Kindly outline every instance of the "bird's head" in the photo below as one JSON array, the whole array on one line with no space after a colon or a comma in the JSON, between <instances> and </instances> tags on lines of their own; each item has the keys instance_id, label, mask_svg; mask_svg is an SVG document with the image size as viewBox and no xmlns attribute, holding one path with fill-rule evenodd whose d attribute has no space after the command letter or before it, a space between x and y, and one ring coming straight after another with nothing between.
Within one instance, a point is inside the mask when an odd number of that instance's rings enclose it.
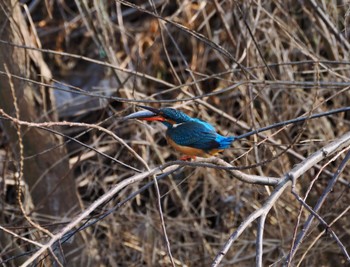
<instances>
[{"instance_id":1,"label":"bird's head","mask_svg":"<svg viewBox=\"0 0 350 267\"><path fill-rule=\"evenodd\" d=\"M178 110L171 108L166 108L156 109L151 107L143 106L138 106L146 110L141 111L133 113L123 118L126 120L129 119L137 119L149 121L159 121L161 122L168 127L168 128L173 126L171 125L187 122L192 120L193 119L186 114Z\"/></svg>"}]
</instances>

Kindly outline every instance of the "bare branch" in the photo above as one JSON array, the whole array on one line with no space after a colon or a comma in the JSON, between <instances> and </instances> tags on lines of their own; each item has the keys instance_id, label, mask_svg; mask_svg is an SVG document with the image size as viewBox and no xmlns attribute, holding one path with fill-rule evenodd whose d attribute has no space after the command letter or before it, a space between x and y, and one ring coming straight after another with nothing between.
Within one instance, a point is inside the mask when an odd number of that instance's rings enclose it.
<instances>
[{"instance_id":1,"label":"bare branch","mask_svg":"<svg viewBox=\"0 0 350 267\"><path fill-rule=\"evenodd\" d=\"M342 136L311 155L302 162L295 166L281 181L272 193L263 206L254 212L249 215L240 225L235 232L233 232L213 261L212 266L218 266L235 240L243 233L252 222L260 217L264 214L267 214L276 202L286 189L286 188L294 183L306 172L316 164L320 161L342 149L350 145L350 131Z\"/></svg>"}]
</instances>

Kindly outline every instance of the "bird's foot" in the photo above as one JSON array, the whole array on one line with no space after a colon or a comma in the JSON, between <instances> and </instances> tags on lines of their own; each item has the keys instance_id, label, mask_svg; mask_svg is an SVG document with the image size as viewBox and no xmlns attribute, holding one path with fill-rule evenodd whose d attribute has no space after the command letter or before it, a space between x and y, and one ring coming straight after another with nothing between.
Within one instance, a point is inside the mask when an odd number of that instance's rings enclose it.
<instances>
[{"instance_id":1,"label":"bird's foot","mask_svg":"<svg viewBox=\"0 0 350 267\"><path fill-rule=\"evenodd\" d=\"M183 156L179 159L183 161L189 161L197 159L196 158L196 156L190 156L187 155Z\"/></svg>"}]
</instances>

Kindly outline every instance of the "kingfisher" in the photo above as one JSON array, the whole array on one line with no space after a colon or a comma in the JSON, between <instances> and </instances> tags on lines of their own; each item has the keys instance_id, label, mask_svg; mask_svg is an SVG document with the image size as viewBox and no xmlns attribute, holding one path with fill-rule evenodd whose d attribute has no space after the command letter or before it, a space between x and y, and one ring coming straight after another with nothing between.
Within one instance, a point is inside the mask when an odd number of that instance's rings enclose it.
<instances>
[{"instance_id":1,"label":"kingfisher","mask_svg":"<svg viewBox=\"0 0 350 267\"><path fill-rule=\"evenodd\" d=\"M219 134L211 124L198 118L194 118L176 109L166 107L164 108L158 109L146 106L138 106L146 110L136 112L124 117L124 120L132 119L136 119L148 121L159 121L167 127L166 134L167 143L172 146L176 150L184 155L183 160L194 159L197 157L210 157L215 155L230 147L231 143L235 140L235 136L223 136Z\"/></svg>"}]
</instances>

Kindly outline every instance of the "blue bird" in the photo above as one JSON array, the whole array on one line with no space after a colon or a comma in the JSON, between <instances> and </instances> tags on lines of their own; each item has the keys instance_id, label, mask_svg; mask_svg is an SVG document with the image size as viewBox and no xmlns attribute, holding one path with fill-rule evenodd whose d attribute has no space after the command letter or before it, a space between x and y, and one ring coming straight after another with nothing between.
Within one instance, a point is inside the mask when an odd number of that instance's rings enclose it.
<instances>
[{"instance_id":1,"label":"blue bird","mask_svg":"<svg viewBox=\"0 0 350 267\"><path fill-rule=\"evenodd\" d=\"M217 133L214 127L209 123L197 118L193 118L178 110L171 108L165 108L157 109L145 106L138 106L147 110L133 113L123 118L126 119L137 119L149 121L161 121L167 128L166 134L167 142L174 148L186 156L181 159L189 159L197 157L195 156L204 157L209 157L217 154L230 147L231 143L236 139L232 136L223 136Z\"/></svg>"}]
</instances>

